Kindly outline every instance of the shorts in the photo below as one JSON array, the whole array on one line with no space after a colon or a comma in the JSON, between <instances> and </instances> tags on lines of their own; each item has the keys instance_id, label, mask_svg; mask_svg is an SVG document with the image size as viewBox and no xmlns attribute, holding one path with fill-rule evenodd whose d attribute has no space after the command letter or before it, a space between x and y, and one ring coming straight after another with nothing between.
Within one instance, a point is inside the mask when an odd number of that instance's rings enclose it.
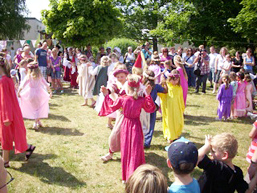
<instances>
[{"instance_id":1,"label":"shorts","mask_svg":"<svg viewBox=\"0 0 257 193\"><path fill-rule=\"evenodd\" d=\"M39 66L39 68L42 74L45 79L46 81L47 79L47 67L45 66Z\"/></svg>"},{"instance_id":2,"label":"shorts","mask_svg":"<svg viewBox=\"0 0 257 193\"><path fill-rule=\"evenodd\" d=\"M62 72L58 71L53 72L52 70L51 74L51 78L54 79L61 79L61 73Z\"/></svg>"},{"instance_id":3,"label":"shorts","mask_svg":"<svg viewBox=\"0 0 257 193\"><path fill-rule=\"evenodd\" d=\"M219 83L220 78L221 70L217 70L217 72L215 76L215 81L214 79L215 83Z\"/></svg>"},{"instance_id":4,"label":"shorts","mask_svg":"<svg viewBox=\"0 0 257 193\"><path fill-rule=\"evenodd\" d=\"M214 74L215 70L216 69L212 68L211 67L208 79L210 81L215 81L215 72Z\"/></svg>"}]
</instances>

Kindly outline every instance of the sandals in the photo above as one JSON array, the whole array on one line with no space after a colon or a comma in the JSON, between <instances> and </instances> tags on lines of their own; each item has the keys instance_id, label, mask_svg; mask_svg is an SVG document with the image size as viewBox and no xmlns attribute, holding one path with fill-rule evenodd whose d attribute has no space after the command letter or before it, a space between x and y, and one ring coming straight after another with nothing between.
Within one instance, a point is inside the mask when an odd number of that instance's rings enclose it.
<instances>
[{"instance_id":1,"label":"sandals","mask_svg":"<svg viewBox=\"0 0 257 193\"><path fill-rule=\"evenodd\" d=\"M112 156L109 154L106 155L101 157L100 159L104 162L106 162L112 159Z\"/></svg>"},{"instance_id":2,"label":"sandals","mask_svg":"<svg viewBox=\"0 0 257 193\"><path fill-rule=\"evenodd\" d=\"M4 167L6 168L10 168L9 161L5 162L4 163Z\"/></svg>"},{"instance_id":3,"label":"sandals","mask_svg":"<svg viewBox=\"0 0 257 193\"><path fill-rule=\"evenodd\" d=\"M25 161L28 161L34 150L35 150L36 146L30 145L28 149L26 150Z\"/></svg>"},{"instance_id":4,"label":"sandals","mask_svg":"<svg viewBox=\"0 0 257 193\"><path fill-rule=\"evenodd\" d=\"M113 129L114 126L111 124L107 124L106 127L112 129Z\"/></svg>"}]
</instances>

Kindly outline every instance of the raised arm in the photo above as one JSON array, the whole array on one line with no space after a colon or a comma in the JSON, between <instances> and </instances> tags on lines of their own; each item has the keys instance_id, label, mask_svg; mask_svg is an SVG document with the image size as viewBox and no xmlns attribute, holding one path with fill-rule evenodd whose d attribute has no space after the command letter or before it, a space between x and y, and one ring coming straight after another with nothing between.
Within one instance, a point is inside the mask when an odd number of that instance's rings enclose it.
<instances>
[{"instance_id":1,"label":"raised arm","mask_svg":"<svg viewBox=\"0 0 257 193\"><path fill-rule=\"evenodd\" d=\"M210 151L211 147L211 137L210 135L206 135L205 138L205 142L204 146L201 147L198 151L198 164L201 160L202 162L202 160L206 154Z\"/></svg>"}]
</instances>

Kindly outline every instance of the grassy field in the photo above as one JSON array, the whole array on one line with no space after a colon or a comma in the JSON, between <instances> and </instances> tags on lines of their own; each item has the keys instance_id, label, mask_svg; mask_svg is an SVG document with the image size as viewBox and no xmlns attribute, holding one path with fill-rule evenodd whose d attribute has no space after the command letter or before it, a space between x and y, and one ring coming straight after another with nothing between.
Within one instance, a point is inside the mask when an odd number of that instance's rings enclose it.
<instances>
[{"instance_id":1,"label":"grassy field","mask_svg":"<svg viewBox=\"0 0 257 193\"><path fill-rule=\"evenodd\" d=\"M124 186L121 182L121 171L120 154L117 153L114 160L103 164L99 158L108 152L108 138L111 131L106 126L107 122L107 118L100 118L94 110L88 107L83 107L79 105L83 102L83 98L77 95L76 91L66 89L63 95L54 95L50 102L50 111L49 118L42 121L44 126L38 133L31 129L33 122L29 120L25 120L28 142L37 146L35 152L30 159L28 163L24 161L24 154L18 155L11 154L11 168L7 170L12 174L15 179L8 187L10 192L38 192L42 193L59 192L109 192L124 192ZM185 113L185 126L183 132L183 136L193 141L199 148L204 142L204 135L209 134L214 135L221 132L226 132L233 133L239 141L239 149L238 154L233 163L240 166L245 174L248 163L245 158L250 142L248 135L251 129L253 121L248 118L240 119L227 122L221 122L215 121L217 107L218 103L209 89L205 95L201 94L193 94L193 90L189 90L187 106ZM167 154L164 149L167 144L163 137L161 123L162 122L157 120L151 148L145 150L146 162L155 165L160 168L168 180L169 186L173 179L172 171L166 165ZM196 178L202 173L197 167L192 175Z\"/></svg>"}]
</instances>

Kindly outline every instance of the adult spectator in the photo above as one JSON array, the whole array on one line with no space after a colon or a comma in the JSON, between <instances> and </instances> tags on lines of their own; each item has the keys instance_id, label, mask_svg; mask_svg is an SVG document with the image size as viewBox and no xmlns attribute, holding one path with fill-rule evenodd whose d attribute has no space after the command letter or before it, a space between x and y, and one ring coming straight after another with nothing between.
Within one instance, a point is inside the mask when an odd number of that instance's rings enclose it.
<instances>
[{"instance_id":1,"label":"adult spectator","mask_svg":"<svg viewBox=\"0 0 257 193\"><path fill-rule=\"evenodd\" d=\"M96 60L96 64L100 64L100 61L103 55L104 57L106 55L104 47L100 47L99 50L98 54L97 52Z\"/></svg>"},{"instance_id":2,"label":"adult spectator","mask_svg":"<svg viewBox=\"0 0 257 193\"><path fill-rule=\"evenodd\" d=\"M175 50L175 47L171 47L169 50L169 53L168 53L173 59L176 53Z\"/></svg>"},{"instance_id":3,"label":"adult spectator","mask_svg":"<svg viewBox=\"0 0 257 193\"><path fill-rule=\"evenodd\" d=\"M242 56L241 56L239 51L236 51L235 57L232 59L232 71L236 73L240 71L240 70L243 66L243 60Z\"/></svg>"},{"instance_id":4,"label":"adult spectator","mask_svg":"<svg viewBox=\"0 0 257 193\"><path fill-rule=\"evenodd\" d=\"M124 61L124 59L121 53L121 49L118 47L114 47L113 51L114 51L115 54L117 54L119 62L123 63Z\"/></svg>"},{"instance_id":5,"label":"adult spectator","mask_svg":"<svg viewBox=\"0 0 257 193\"><path fill-rule=\"evenodd\" d=\"M244 58L243 59L243 64L245 72L248 72L253 74L253 67L255 64L255 60L253 56L252 55L252 51L249 47L246 52L246 54Z\"/></svg>"},{"instance_id":6,"label":"adult spectator","mask_svg":"<svg viewBox=\"0 0 257 193\"><path fill-rule=\"evenodd\" d=\"M132 72L132 68L134 64L135 60L135 54L131 51L133 51L131 45L129 48L128 46L128 51L125 55L124 58L127 69L131 74Z\"/></svg>"},{"instance_id":7,"label":"adult spectator","mask_svg":"<svg viewBox=\"0 0 257 193\"><path fill-rule=\"evenodd\" d=\"M167 61L172 61L172 57L169 55L168 54L168 48L164 47L166 48L162 48L162 54L160 56L161 69L164 70L164 63ZM174 70L176 68L172 63L171 65Z\"/></svg>"},{"instance_id":8,"label":"adult spectator","mask_svg":"<svg viewBox=\"0 0 257 193\"><path fill-rule=\"evenodd\" d=\"M12 62L11 55L9 55L7 50L8 49L4 48L3 47L2 52L5 53L5 58L8 63L10 68L12 69Z\"/></svg>"},{"instance_id":9,"label":"adult spectator","mask_svg":"<svg viewBox=\"0 0 257 193\"><path fill-rule=\"evenodd\" d=\"M142 51L144 55L145 59L145 60L150 59L151 59L151 56L153 52L151 48L150 47L150 43L148 42L147 41L143 47L142 46Z\"/></svg>"},{"instance_id":10,"label":"adult spectator","mask_svg":"<svg viewBox=\"0 0 257 193\"><path fill-rule=\"evenodd\" d=\"M85 54L87 57L87 58L91 58L89 57L93 56L93 54L91 50L91 46L89 43L86 47Z\"/></svg>"},{"instance_id":11,"label":"adult spectator","mask_svg":"<svg viewBox=\"0 0 257 193\"><path fill-rule=\"evenodd\" d=\"M48 64L47 55L47 42L44 42L42 45L42 47L37 49L36 53L35 60L36 61L38 62L39 68L44 78L47 80L47 68Z\"/></svg>"},{"instance_id":12,"label":"adult spectator","mask_svg":"<svg viewBox=\"0 0 257 193\"><path fill-rule=\"evenodd\" d=\"M106 50L106 54L108 57L111 53L111 47L107 47Z\"/></svg>"},{"instance_id":13,"label":"adult spectator","mask_svg":"<svg viewBox=\"0 0 257 193\"><path fill-rule=\"evenodd\" d=\"M187 73L188 79L188 86L191 87L195 87L195 83L194 66L195 66L194 62L195 58L192 48L188 48L186 54L185 58L184 56L183 59L183 60L185 64L185 68Z\"/></svg>"},{"instance_id":14,"label":"adult spectator","mask_svg":"<svg viewBox=\"0 0 257 193\"><path fill-rule=\"evenodd\" d=\"M12 45L10 52L12 62L13 61L15 56L15 51L13 46Z\"/></svg>"},{"instance_id":15,"label":"adult spectator","mask_svg":"<svg viewBox=\"0 0 257 193\"><path fill-rule=\"evenodd\" d=\"M29 59L34 57L31 55L30 47L28 45L23 48L23 53L21 55L23 59Z\"/></svg>"},{"instance_id":16,"label":"adult spectator","mask_svg":"<svg viewBox=\"0 0 257 193\"><path fill-rule=\"evenodd\" d=\"M210 71L209 64L209 57L206 50L204 48L198 55L195 59L194 63L199 62L200 66L200 68L201 72L199 76L196 76L196 82L195 93L198 93L199 91L200 84L202 83L202 93L206 93L206 84L208 76Z\"/></svg>"},{"instance_id":17,"label":"adult spectator","mask_svg":"<svg viewBox=\"0 0 257 193\"><path fill-rule=\"evenodd\" d=\"M183 48L182 47L178 47L178 49L176 53L175 54L175 55L179 55L182 59Z\"/></svg>"},{"instance_id":18,"label":"adult spectator","mask_svg":"<svg viewBox=\"0 0 257 193\"><path fill-rule=\"evenodd\" d=\"M222 47L220 51L220 54L216 57L215 64L215 79L213 91L212 93L215 93L217 89L220 79L220 76L222 69L221 67L223 66L226 60L226 55L228 52L227 48L226 47Z\"/></svg>"},{"instance_id":19,"label":"adult spectator","mask_svg":"<svg viewBox=\"0 0 257 193\"><path fill-rule=\"evenodd\" d=\"M215 47L213 46L210 47L210 52L209 56L210 60L210 66L209 64L210 68L209 80L210 82L210 87L213 88L213 81L215 81L215 62L216 58L218 55L215 50Z\"/></svg>"}]
</instances>

